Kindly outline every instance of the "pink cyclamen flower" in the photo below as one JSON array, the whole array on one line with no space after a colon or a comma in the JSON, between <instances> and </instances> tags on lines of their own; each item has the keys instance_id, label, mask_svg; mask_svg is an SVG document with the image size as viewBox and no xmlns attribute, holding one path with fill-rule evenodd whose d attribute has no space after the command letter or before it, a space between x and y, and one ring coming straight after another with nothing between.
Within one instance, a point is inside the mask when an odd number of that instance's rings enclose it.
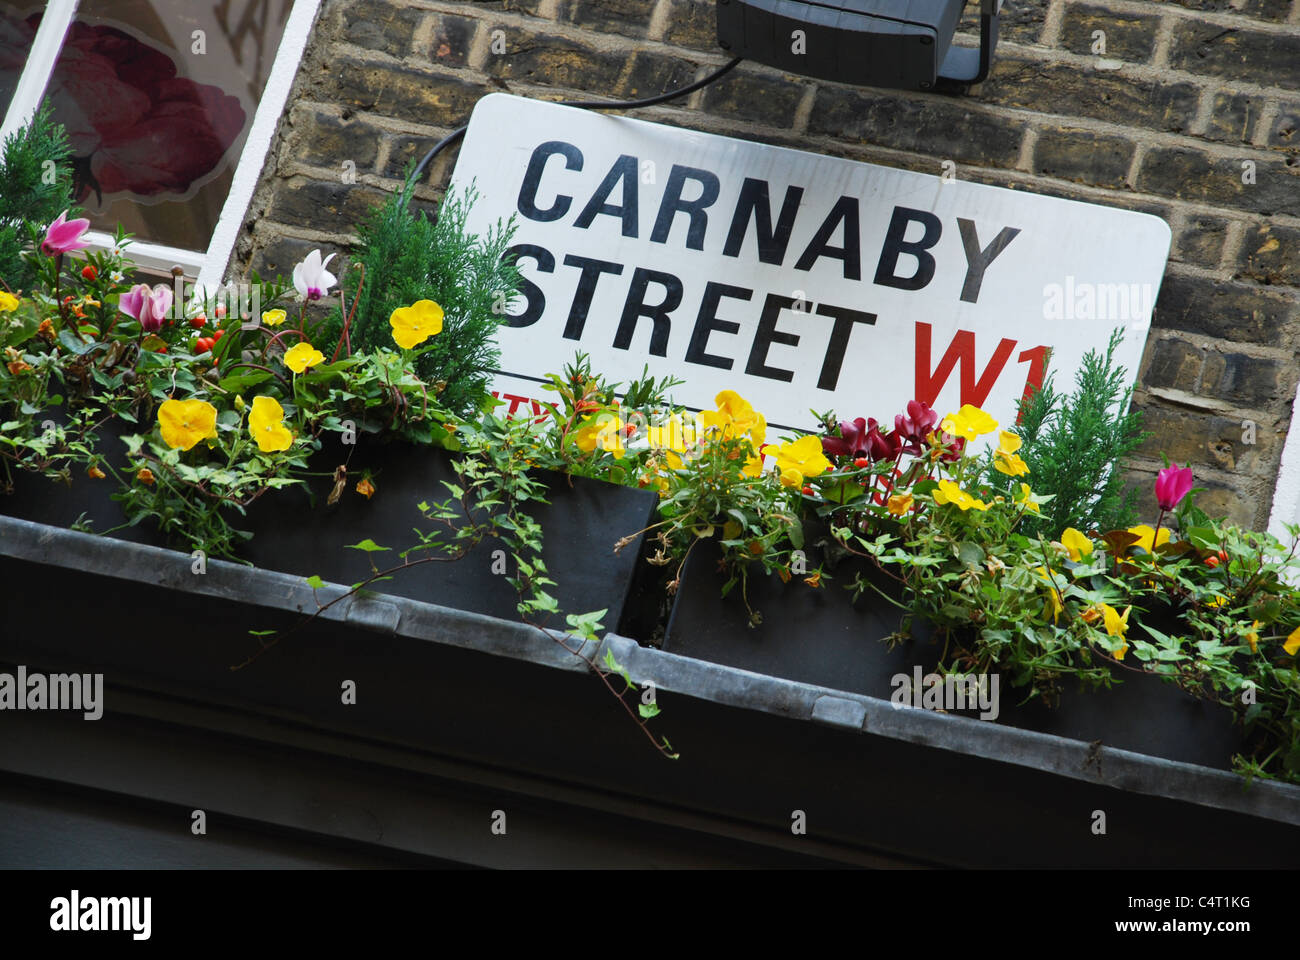
<instances>
[{"instance_id":1,"label":"pink cyclamen flower","mask_svg":"<svg viewBox=\"0 0 1300 960\"><path fill-rule=\"evenodd\" d=\"M68 211L64 210L49 226L41 246L42 252L50 256L86 249L90 244L80 238L89 229L90 223L87 219L66 220Z\"/></svg>"},{"instance_id":2,"label":"pink cyclamen flower","mask_svg":"<svg viewBox=\"0 0 1300 960\"><path fill-rule=\"evenodd\" d=\"M308 254L303 261L297 264L293 271L293 280L295 288L303 298L310 301L320 299L327 295L330 287L337 282L337 278L326 269L329 262L337 254L332 254L322 262L320 250L317 249Z\"/></svg>"},{"instance_id":3,"label":"pink cyclamen flower","mask_svg":"<svg viewBox=\"0 0 1300 960\"><path fill-rule=\"evenodd\" d=\"M1179 468L1175 461L1171 466L1160 471L1155 482L1155 493L1158 505L1162 511L1172 510L1187 494L1193 486L1193 473L1190 467Z\"/></svg>"},{"instance_id":4,"label":"pink cyclamen flower","mask_svg":"<svg viewBox=\"0 0 1300 960\"><path fill-rule=\"evenodd\" d=\"M152 289L146 284L137 284L129 292L122 295L119 300L119 309L123 312L139 321L143 330L148 333L154 333L158 331L172 304L172 292L170 288L161 284Z\"/></svg>"}]
</instances>

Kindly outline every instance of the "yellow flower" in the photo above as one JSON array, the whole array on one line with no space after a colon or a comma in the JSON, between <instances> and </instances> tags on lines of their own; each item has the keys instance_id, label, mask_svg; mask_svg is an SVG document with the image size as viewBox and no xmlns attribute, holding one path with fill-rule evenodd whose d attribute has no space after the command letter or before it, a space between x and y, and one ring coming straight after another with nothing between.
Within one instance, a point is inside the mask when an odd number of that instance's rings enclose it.
<instances>
[{"instance_id":1,"label":"yellow flower","mask_svg":"<svg viewBox=\"0 0 1300 960\"><path fill-rule=\"evenodd\" d=\"M621 418L607 413L586 418L575 432L574 436L575 442L580 450L585 453L591 453L598 447L604 451L613 453L616 459L622 459L626 449L623 443L624 425Z\"/></svg>"},{"instance_id":2,"label":"yellow flower","mask_svg":"<svg viewBox=\"0 0 1300 960\"><path fill-rule=\"evenodd\" d=\"M320 364L325 360L322 353L314 348L307 341L302 341L284 353L283 358L284 364L296 374L300 374L310 367Z\"/></svg>"},{"instance_id":3,"label":"yellow flower","mask_svg":"<svg viewBox=\"0 0 1300 960\"><path fill-rule=\"evenodd\" d=\"M723 439L730 439L748 434L756 447L765 442L766 424L764 416L754 410L751 404L733 390L723 390L716 395L715 399L718 409L714 411L703 411L698 418L708 427L721 427L720 433Z\"/></svg>"},{"instance_id":4,"label":"yellow flower","mask_svg":"<svg viewBox=\"0 0 1300 960\"><path fill-rule=\"evenodd\" d=\"M284 412L279 402L273 398L265 396L256 396L253 400L248 422L250 434L257 443L261 452L276 452L288 449L293 444L293 436L283 423Z\"/></svg>"},{"instance_id":5,"label":"yellow flower","mask_svg":"<svg viewBox=\"0 0 1300 960\"><path fill-rule=\"evenodd\" d=\"M989 506L961 489L955 482L948 480L939 480L937 489L932 494L936 503L957 505L963 512L973 508L982 511L988 510Z\"/></svg>"},{"instance_id":6,"label":"yellow flower","mask_svg":"<svg viewBox=\"0 0 1300 960\"><path fill-rule=\"evenodd\" d=\"M1136 535L1140 538L1134 546L1139 547L1149 553L1154 553L1152 542L1154 536L1156 538L1155 547L1168 543L1171 534L1167 528L1161 528L1157 536L1154 528L1144 524L1127 529L1129 533Z\"/></svg>"},{"instance_id":7,"label":"yellow flower","mask_svg":"<svg viewBox=\"0 0 1300 960\"><path fill-rule=\"evenodd\" d=\"M1246 636L1251 652L1256 653L1258 649L1258 642L1259 640L1257 631L1260 625L1258 620L1254 620L1250 629Z\"/></svg>"},{"instance_id":8,"label":"yellow flower","mask_svg":"<svg viewBox=\"0 0 1300 960\"><path fill-rule=\"evenodd\" d=\"M1029 484L1023 482L1019 484L1019 492L1013 492L1013 498L1016 503L1029 511L1037 514L1041 512L1039 506L1032 498L1033 494Z\"/></svg>"},{"instance_id":9,"label":"yellow flower","mask_svg":"<svg viewBox=\"0 0 1300 960\"><path fill-rule=\"evenodd\" d=\"M152 485L155 481L155 476L149 468L140 468L135 477L141 482L147 485Z\"/></svg>"},{"instance_id":10,"label":"yellow flower","mask_svg":"<svg viewBox=\"0 0 1300 960\"><path fill-rule=\"evenodd\" d=\"M282 324L286 318L286 312L282 309L273 309L273 310L262 312L261 317L262 322L267 325L273 327Z\"/></svg>"},{"instance_id":11,"label":"yellow flower","mask_svg":"<svg viewBox=\"0 0 1300 960\"><path fill-rule=\"evenodd\" d=\"M1289 636L1283 647L1284 651L1289 655L1295 655L1300 649L1300 627L1297 627Z\"/></svg>"},{"instance_id":12,"label":"yellow flower","mask_svg":"<svg viewBox=\"0 0 1300 960\"><path fill-rule=\"evenodd\" d=\"M1057 623L1059 616L1063 609L1058 592L1054 585L1049 588L1047 601L1044 606L1043 615L1045 619L1050 614L1053 624Z\"/></svg>"},{"instance_id":13,"label":"yellow flower","mask_svg":"<svg viewBox=\"0 0 1300 960\"><path fill-rule=\"evenodd\" d=\"M409 306L395 309L390 316L390 324L394 341L402 348L411 349L443 330L444 309L434 301L423 299Z\"/></svg>"},{"instance_id":14,"label":"yellow flower","mask_svg":"<svg viewBox=\"0 0 1300 960\"><path fill-rule=\"evenodd\" d=\"M1084 534L1073 527L1069 527L1062 533L1061 543L1067 550L1072 561L1081 562L1083 557L1091 555L1093 551L1093 544Z\"/></svg>"},{"instance_id":15,"label":"yellow flower","mask_svg":"<svg viewBox=\"0 0 1300 960\"><path fill-rule=\"evenodd\" d=\"M998 429L998 423L988 414L979 408L969 404L964 404L957 413L946 416L941 424L941 429L951 435L965 438L969 442L980 436L990 433Z\"/></svg>"},{"instance_id":16,"label":"yellow flower","mask_svg":"<svg viewBox=\"0 0 1300 960\"><path fill-rule=\"evenodd\" d=\"M889 513L895 516L900 516L907 512L913 506L913 498L911 494L907 493L891 495L887 502L887 508Z\"/></svg>"},{"instance_id":17,"label":"yellow flower","mask_svg":"<svg viewBox=\"0 0 1300 960\"><path fill-rule=\"evenodd\" d=\"M0 291L0 312L11 312L17 309L19 302L18 298L9 293L4 291Z\"/></svg>"},{"instance_id":18,"label":"yellow flower","mask_svg":"<svg viewBox=\"0 0 1300 960\"><path fill-rule=\"evenodd\" d=\"M1029 473L1027 465L1017 454L1004 452L1000 450L995 453L994 468L1008 476L1018 477Z\"/></svg>"},{"instance_id":19,"label":"yellow flower","mask_svg":"<svg viewBox=\"0 0 1300 960\"><path fill-rule=\"evenodd\" d=\"M1114 653L1117 660L1122 660L1127 652L1128 646L1125 637L1128 627L1128 620L1132 607L1128 606L1121 616L1113 607L1102 603L1102 613L1106 632L1109 636L1121 638L1121 645Z\"/></svg>"},{"instance_id":20,"label":"yellow flower","mask_svg":"<svg viewBox=\"0 0 1300 960\"><path fill-rule=\"evenodd\" d=\"M774 451L777 469L780 473L782 484L786 486L800 486L804 477L816 477L831 467L830 461L824 456L820 439L813 435L806 435L794 441L781 444ZM789 480L787 474L797 475L797 479Z\"/></svg>"},{"instance_id":21,"label":"yellow flower","mask_svg":"<svg viewBox=\"0 0 1300 960\"><path fill-rule=\"evenodd\" d=\"M104 479L106 475L103 470L96 466L90 466L87 471L87 476L92 479Z\"/></svg>"},{"instance_id":22,"label":"yellow flower","mask_svg":"<svg viewBox=\"0 0 1300 960\"><path fill-rule=\"evenodd\" d=\"M170 448L188 451L202 440L216 436L216 408L209 403L199 399L180 400L168 399L159 407L158 422L163 440Z\"/></svg>"},{"instance_id":23,"label":"yellow flower","mask_svg":"<svg viewBox=\"0 0 1300 960\"><path fill-rule=\"evenodd\" d=\"M373 496L375 489L373 482L367 476L357 483L355 488L357 493L362 495L369 499Z\"/></svg>"},{"instance_id":24,"label":"yellow flower","mask_svg":"<svg viewBox=\"0 0 1300 960\"><path fill-rule=\"evenodd\" d=\"M1217 596L1213 599L1206 602L1206 606L1217 609L1226 605L1228 601L1226 597L1221 596Z\"/></svg>"},{"instance_id":25,"label":"yellow flower","mask_svg":"<svg viewBox=\"0 0 1300 960\"><path fill-rule=\"evenodd\" d=\"M237 394L234 399L234 406L237 411L242 414L247 405L242 396L242 395Z\"/></svg>"}]
</instances>

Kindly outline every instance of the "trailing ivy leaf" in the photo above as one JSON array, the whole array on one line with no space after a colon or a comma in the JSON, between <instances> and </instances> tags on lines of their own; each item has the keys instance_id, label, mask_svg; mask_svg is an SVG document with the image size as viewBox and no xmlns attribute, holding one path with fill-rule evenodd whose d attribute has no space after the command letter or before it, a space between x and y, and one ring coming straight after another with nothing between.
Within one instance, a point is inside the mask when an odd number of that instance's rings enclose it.
<instances>
[{"instance_id":1,"label":"trailing ivy leaf","mask_svg":"<svg viewBox=\"0 0 1300 960\"><path fill-rule=\"evenodd\" d=\"M656 703L639 703L638 708L640 716L644 719L650 719L658 715L661 711Z\"/></svg>"},{"instance_id":2,"label":"trailing ivy leaf","mask_svg":"<svg viewBox=\"0 0 1300 960\"><path fill-rule=\"evenodd\" d=\"M306 578L307 585L313 589L321 589L326 585L320 576L315 575Z\"/></svg>"},{"instance_id":3,"label":"trailing ivy leaf","mask_svg":"<svg viewBox=\"0 0 1300 960\"><path fill-rule=\"evenodd\" d=\"M361 550L367 552L387 552L390 548L379 546L371 538L366 538L356 544L346 545L346 548Z\"/></svg>"}]
</instances>

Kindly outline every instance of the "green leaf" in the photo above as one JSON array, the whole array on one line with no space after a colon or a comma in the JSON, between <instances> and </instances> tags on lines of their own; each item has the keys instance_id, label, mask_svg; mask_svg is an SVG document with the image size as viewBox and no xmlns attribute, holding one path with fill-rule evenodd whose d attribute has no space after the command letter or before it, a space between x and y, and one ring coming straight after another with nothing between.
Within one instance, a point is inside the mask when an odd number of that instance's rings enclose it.
<instances>
[{"instance_id":1,"label":"green leaf","mask_svg":"<svg viewBox=\"0 0 1300 960\"><path fill-rule=\"evenodd\" d=\"M308 586L315 590L323 588L326 584L319 575L313 575L305 579Z\"/></svg>"},{"instance_id":2,"label":"green leaf","mask_svg":"<svg viewBox=\"0 0 1300 960\"><path fill-rule=\"evenodd\" d=\"M660 714L661 710L656 703L639 703L638 708L640 716L644 719L650 719Z\"/></svg>"},{"instance_id":3,"label":"green leaf","mask_svg":"<svg viewBox=\"0 0 1300 960\"><path fill-rule=\"evenodd\" d=\"M361 550L367 552L387 552L390 548L379 546L371 538L366 538L356 544L346 545L346 548Z\"/></svg>"},{"instance_id":4,"label":"green leaf","mask_svg":"<svg viewBox=\"0 0 1300 960\"><path fill-rule=\"evenodd\" d=\"M257 637L274 635L278 631L274 630L253 630L249 629L248 633L253 636L257 636Z\"/></svg>"}]
</instances>

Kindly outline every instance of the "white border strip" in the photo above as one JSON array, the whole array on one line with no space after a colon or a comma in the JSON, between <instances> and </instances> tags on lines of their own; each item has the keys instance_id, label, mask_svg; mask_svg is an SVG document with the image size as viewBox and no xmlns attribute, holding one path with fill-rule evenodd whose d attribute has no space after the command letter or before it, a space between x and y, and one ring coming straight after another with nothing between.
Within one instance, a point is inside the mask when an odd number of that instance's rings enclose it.
<instances>
[{"instance_id":1,"label":"white border strip","mask_svg":"<svg viewBox=\"0 0 1300 960\"><path fill-rule=\"evenodd\" d=\"M131 239L125 253L133 262L142 267L167 274L173 266L179 265L184 269L187 276L196 276L204 265L206 254L139 240ZM96 250L112 250L115 246L115 236L99 231L88 231L84 237Z\"/></svg>"},{"instance_id":2,"label":"white border strip","mask_svg":"<svg viewBox=\"0 0 1300 960\"><path fill-rule=\"evenodd\" d=\"M38 108L52 72L62 48L63 42L79 0L48 0L47 6L0 131L0 143L13 132L26 126Z\"/></svg>"},{"instance_id":3,"label":"white border strip","mask_svg":"<svg viewBox=\"0 0 1300 960\"><path fill-rule=\"evenodd\" d=\"M238 236L296 76L321 0L295 0L270 73L232 181L231 186L202 264L197 283L202 289L215 289L221 285Z\"/></svg>"},{"instance_id":4,"label":"white border strip","mask_svg":"<svg viewBox=\"0 0 1300 960\"><path fill-rule=\"evenodd\" d=\"M1284 445L1273 495L1268 532L1288 545L1291 540L1283 525L1300 521L1300 425L1296 417L1296 404L1300 402L1300 391L1292 404L1292 418Z\"/></svg>"}]
</instances>

